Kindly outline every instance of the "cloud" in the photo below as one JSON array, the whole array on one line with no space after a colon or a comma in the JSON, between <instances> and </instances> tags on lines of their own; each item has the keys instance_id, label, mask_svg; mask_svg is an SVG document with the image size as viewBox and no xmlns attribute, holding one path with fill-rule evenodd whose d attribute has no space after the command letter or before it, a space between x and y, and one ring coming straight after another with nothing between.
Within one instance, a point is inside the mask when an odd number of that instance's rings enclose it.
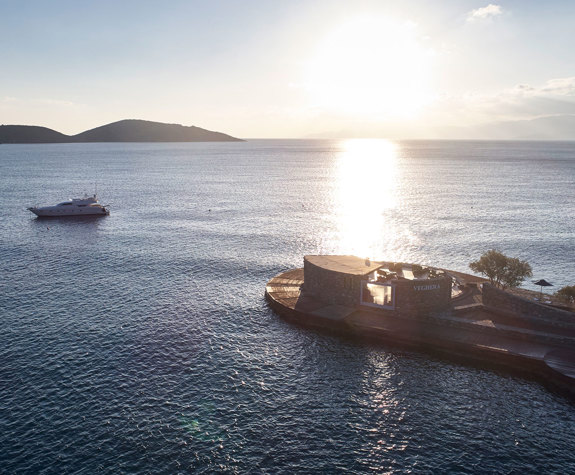
<instances>
[{"instance_id":1,"label":"cloud","mask_svg":"<svg viewBox=\"0 0 575 475\"><path fill-rule=\"evenodd\" d=\"M575 96L575 77L570 77L566 78L550 79L541 89L541 93L546 94L568 96Z\"/></svg>"},{"instance_id":2,"label":"cloud","mask_svg":"<svg viewBox=\"0 0 575 475\"><path fill-rule=\"evenodd\" d=\"M463 94L443 94L436 96L435 101L427 106L419 116L410 120L379 120L351 121L346 115L338 116L317 109L315 116L311 114L306 124L307 133L321 131L315 126L320 123L324 130L334 131L329 134L316 134L315 137L339 137L366 136L396 138L520 139L575 140L575 76L572 77L552 78L537 84L525 83L491 92L471 92Z\"/></svg>"},{"instance_id":3,"label":"cloud","mask_svg":"<svg viewBox=\"0 0 575 475\"><path fill-rule=\"evenodd\" d=\"M565 96L575 97L575 76L571 77L551 79L541 86L533 86L526 84L520 84L504 92L504 94L508 96L527 97L540 97L562 99L569 99Z\"/></svg>"},{"instance_id":4,"label":"cloud","mask_svg":"<svg viewBox=\"0 0 575 475\"><path fill-rule=\"evenodd\" d=\"M473 10L468 14L467 19L468 22L473 22L487 20L491 19L500 15L503 13L501 6L493 4L488 4L490 5Z\"/></svg>"},{"instance_id":5,"label":"cloud","mask_svg":"<svg viewBox=\"0 0 575 475\"><path fill-rule=\"evenodd\" d=\"M549 79L542 85L519 84L515 86L501 91L495 94L484 95L480 94L470 94L466 98L479 102L504 102L509 103L513 102L517 103L535 99L561 101L575 103L575 76L571 77Z\"/></svg>"},{"instance_id":6,"label":"cloud","mask_svg":"<svg viewBox=\"0 0 575 475\"><path fill-rule=\"evenodd\" d=\"M521 84L489 97L484 96L478 102L483 104L477 104L478 108L488 114L507 120L524 120L560 114L575 114L575 77L549 79L543 85L535 85Z\"/></svg>"},{"instance_id":7,"label":"cloud","mask_svg":"<svg viewBox=\"0 0 575 475\"><path fill-rule=\"evenodd\" d=\"M562 78L553 78L539 84L519 84L509 88L489 93L473 92L455 95L449 94L438 95L435 102L428 107L426 111L425 122L449 126L454 125L473 126L489 122L530 120L559 115L575 115L575 77L566 77Z\"/></svg>"}]
</instances>

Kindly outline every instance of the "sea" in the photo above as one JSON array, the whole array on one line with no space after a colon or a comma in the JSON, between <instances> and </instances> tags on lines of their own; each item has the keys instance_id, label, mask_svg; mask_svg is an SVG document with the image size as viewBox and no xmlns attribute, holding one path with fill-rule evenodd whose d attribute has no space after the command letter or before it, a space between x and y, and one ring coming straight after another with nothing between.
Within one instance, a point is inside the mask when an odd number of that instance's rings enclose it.
<instances>
[{"instance_id":1,"label":"sea","mask_svg":"<svg viewBox=\"0 0 575 475\"><path fill-rule=\"evenodd\" d=\"M419 263L470 273L468 264L490 248L529 262L534 272L523 287L540 291L531 281L543 278L555 285L542 291L550 293L575 282L575 142L403 141L355 140L251 140L233 143L133 143L0 145L0 474L347 473L575 473L575 404L561 393L521 374L407 349L392 343L378 344L298 327L282 320L268 306L263 295L267 281L279 273L303 266L304 254L352 254L373 259ZM111 206L109 217L37 219L26 207L53 204L97 190L100 203Z\"/></svg>"}]
</instances>

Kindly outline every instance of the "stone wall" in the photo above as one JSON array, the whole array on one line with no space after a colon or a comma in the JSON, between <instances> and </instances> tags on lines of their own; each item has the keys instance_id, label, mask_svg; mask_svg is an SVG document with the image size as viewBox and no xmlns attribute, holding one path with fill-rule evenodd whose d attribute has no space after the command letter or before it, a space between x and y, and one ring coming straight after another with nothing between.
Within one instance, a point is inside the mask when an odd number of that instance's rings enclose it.
<instances>
[{"instance_id":1,"label":"stone wall","mask_svg":"<svg viewBox=\"0 0 575 475\"><path fill-rule=\"evenodd\" d=\"M355 275L329 270L315 265L304 258L304 283L303 290L317 299L326 303L355 307L360 304L360 299L362 282L368 278L364 275ZM395 280L391 282L395 290L395 306L398 311L409 314L420 314L442 310L448 308L451 302L451 280L449 276L423 280Z\"/></svg>"},{"instance_id":2,"label":"stone wall","mask_svg":"<svg viewBox=\"0 0 575 475\"><path fill-rule=\"evenodd\" d=\"M483 304L488 307L496 311L500 311L526 318L530 318L540 320L560 326L575 326L575 313L558 309L523 298L504 291L484 282L483 287Z\"/></svg>"},{"instance_id":3,"label":"stone wall","mask_svg":"<svg viewBox=\"0 0 575 475\"><path fill-rule=\"evenodd\" d=\"M396 308L399 312L409 314L423 314L443 310L449 307L451 302L451 285L452 279L448 276L424 280L399 280L396 284Z\"/></svg>"},{"instance_id":4,"label":"stone wall","mask_svg":"<svg viewBox=\"0 0 575 475\"><path fill-rule=\"evenodd\" d=\"M314 265L306 259L304 259L304 281L303 290L307 293L326 303L354 307L359 304L361 288L361 281L365 278L362 276L352 275L328 270Z\"/></svg>"}]
</instances>

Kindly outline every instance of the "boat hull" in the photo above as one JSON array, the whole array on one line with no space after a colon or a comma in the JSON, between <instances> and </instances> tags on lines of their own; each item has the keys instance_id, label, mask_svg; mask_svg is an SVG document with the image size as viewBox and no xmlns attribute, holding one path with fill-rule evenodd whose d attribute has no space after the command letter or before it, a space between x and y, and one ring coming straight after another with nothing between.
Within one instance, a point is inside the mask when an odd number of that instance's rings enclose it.
<instances>
[{"instance_id":1,"label":"boat hull","mask_svg":"<svg viewBox=\"0 0 575 475\"><path fill-rule=\"evenodd\" d=\"M103 207L89 207L71 210L67 209L61 209L61 207L45 207L43 208L29 208L27 209L39 217L62 217L85 216L104 216L109 215L109 210Z\"/></svg>"},{"instance_id":2,"label":"boat hull","mask_svg":"<svg viewBox=\"0 0 575 475\"><path fill-rule=\"evenodd\" d=\"M53 206L42 206L44 207L35 206L27 208L30 211L39 217L57 217L80 216L104 216L109 214L109 210L106 206L99 204L95 193L92 197L85 194L83 198L77 198L66 201Z\"/></svg>"}]
</instances>

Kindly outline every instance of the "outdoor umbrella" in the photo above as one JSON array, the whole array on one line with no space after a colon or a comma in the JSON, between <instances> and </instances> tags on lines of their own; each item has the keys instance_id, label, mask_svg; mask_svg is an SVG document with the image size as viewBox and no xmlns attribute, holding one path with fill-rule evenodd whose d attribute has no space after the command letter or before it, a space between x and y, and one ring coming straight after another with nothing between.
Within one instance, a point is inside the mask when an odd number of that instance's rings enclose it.
<instances>
[{"instance_id":1,"label":"outdoor umbrella","mask_svg":"<svg viewBox=\"0 0 575 475\"><path fill-rule=\"evenodd\" d=\"M539 285L540 287L540 300L542 297L542 287L545 286L552 286L554 285L550 283L544 279L541 279L537 281L532 282L536 285Z\"/></svg>"}]
</instances>

